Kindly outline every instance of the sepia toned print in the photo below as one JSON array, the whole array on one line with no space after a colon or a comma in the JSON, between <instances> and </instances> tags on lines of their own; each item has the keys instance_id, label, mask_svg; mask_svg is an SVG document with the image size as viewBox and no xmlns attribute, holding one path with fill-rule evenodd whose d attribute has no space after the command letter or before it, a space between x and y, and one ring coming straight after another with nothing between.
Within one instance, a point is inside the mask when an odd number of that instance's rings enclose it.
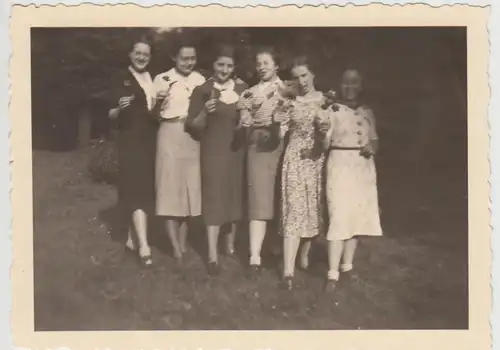
<instances>
[{"instance_id":1,"label":"sepia toned print","mask_svg":"<svg viewBox=\"0 0 500 350\"><path fill-rule=\"evenodd\" d=\"M77 26L63 20L66 7L18 8L13 17L12 102L13 199L14 210L13 323L17 346L72 344L69 348L182 348L191 349L324 348L325 341L342 348L418 348L453 344L454 349L485 348L489 345L489 232L486 105L488 100L486 67L487 45L484 10L465 6L442 8L418 6L394 8L377 4L366 7L250 9L161 7L154 10L131 5L99 8L104 13L123 14L121 21L89 16L96 5L74 7L82 16ZM236 331L261 331L255 341ZM22 90L30 91L29 105L18 99ZM162 331L134 340L138 332ZM172 20L160 21L159 12L165 11ZM190 336L182 331L216 331ZM277 13L285 16L278 26ZM83 334L96 334L94 341ZM380 23L382 17L394 22Z\"/></svg>"}]
</instances>

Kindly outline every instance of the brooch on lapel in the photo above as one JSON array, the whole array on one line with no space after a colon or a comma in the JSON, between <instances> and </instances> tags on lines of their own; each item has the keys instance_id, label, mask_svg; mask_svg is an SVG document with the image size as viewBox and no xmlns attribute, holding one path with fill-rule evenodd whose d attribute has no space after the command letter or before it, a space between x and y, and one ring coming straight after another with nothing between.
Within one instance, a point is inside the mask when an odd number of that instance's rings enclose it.
<instances>
[{"instance_id":1,"label":"brooch on lapel","mask_svg":"<svg viewBox=\"0 0 500 350\"><path fill-rule=\"evenodd\" d=\"M125 80L124 82L124 86L128 87L131 86L131 81L129 80Z\"/></svg>"}]
</instances>

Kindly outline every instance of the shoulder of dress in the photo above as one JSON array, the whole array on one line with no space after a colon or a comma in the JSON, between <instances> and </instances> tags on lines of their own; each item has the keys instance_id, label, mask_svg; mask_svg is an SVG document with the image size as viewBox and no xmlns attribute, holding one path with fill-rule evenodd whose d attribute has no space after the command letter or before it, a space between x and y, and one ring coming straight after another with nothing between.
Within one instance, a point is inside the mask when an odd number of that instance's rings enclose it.
<instances>
[{"instance_id":1,"label":"shoulder of dress","mask_svg":"<svg viewBox=\"0 0 500 350\"><path fill-rule=\"evenodd\" d=\"M360 112L369 118L374 118L374 114L373 109L372 109L366 105L362 105L359 109Z\"/></svg>"},{"instance_id":2,"label":"shoulder of dress","mask_svg":"<svg viewBox=\"0 0 500 350\"><path fill-rule=\"evenodd\" d=\"M169 76L168 73L169 72L162 72L164 73L160 73L155 76L154 79L155 82L161 80L159 79L163 79L163 77L168 76Z\"/></svg>"},{"instance_id":3,"label":"shoulder of dress","mask_svg":"<svg viewBox=\"0 0 500 350\"><path fill-rule=\"evenodd\" d=\"M345 112L349 110L349 108L345 105L341 103L336 103L336 104L338 107L338 111L335 113L344 112Z\"/></svg>"},{"instance_id":4,"label":"shoulder of dress","mask_svg":"<svg viewBox=\"0 0 500 350\"><path fill-rule=\"evenodd\" d=\"M192 76L192 80L198 83L202 84L206 82L207 80L202 74L196 71L193 71Z\"/></svg>"},{"instance_id":5,"label":"shoulder of dress","mask_svg":"<svg viewBox=\"0 0 500 350\"><path fill-rule=\"evenodd\" d=\"M194 87L194 90L210 93L213 88L214 85L213 80L209 79Z\"/></svg>"},{"instance_id":6,"label":"shoulder of dress","mask_svg":"<svg viewBox=\"0 0 500 350\"><path fill-rule=\"evenodd\" d=\"M247 83L240 79L241 80L235 80L235 90L241 91L241 92L249 89L249 85Z\"/></svg>"}]
</instances>

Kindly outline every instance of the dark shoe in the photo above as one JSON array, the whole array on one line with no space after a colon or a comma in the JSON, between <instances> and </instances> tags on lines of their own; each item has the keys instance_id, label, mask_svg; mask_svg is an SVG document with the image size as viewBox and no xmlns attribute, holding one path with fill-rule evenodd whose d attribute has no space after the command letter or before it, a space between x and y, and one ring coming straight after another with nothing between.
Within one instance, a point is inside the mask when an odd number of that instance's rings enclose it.
<instances>
[{"instance_id":1,"label":"dark shoe","mask_svg":"<svg viewBox=\"0 0 500 350\"><path fill-rule=\"evenodd\" d=\"M285 276L280 283L280 288L286 290L292 290L293 288L293 277L291 276Z\"/></svg>"},{"instance_id":2,"label":"dark shoe","mask_svg":"<svg viewBox=\"0 0 500 350\"><path fill-rule=\"evenodd\" d=\"M359 280L359 277L357 273L352 269L351 270L344 272L340 272L340 281L343 283L341 284L348 283L354 283Z\"/></svg>"},{"instance_id":3,"label":"dark shoe","mask_svg":"<svg viewBox=\"0 0 500 350\"><path fill-rule=\"evenodd\" d=\"M248 270L248 277L253 280L255 280L259 278L261 274L261 266L259 265L250 265L249 269Z\"/></svg>"},{"instance_id":4,"label":"dark shoe","mask_svg":"<svg viewBox=\"0 0 500 350\"><path fill-rule=\"evenodd\" d=\"M208 274L212 276L216 276L219 275L220 271L219 265L215 262L209 262L207 267L208 273Z\"/></svg>"},{"instance_id":5,"label":"dark shoe","mask_svg":"<svg viewBox=\"0 0 500 350\"><path fill-rule=\"evenodd\" d=\"M326 293L333 293L336 289L338 281L336 280L331 279L327 279L324 289Z\"/></svg>"}]
</instances>

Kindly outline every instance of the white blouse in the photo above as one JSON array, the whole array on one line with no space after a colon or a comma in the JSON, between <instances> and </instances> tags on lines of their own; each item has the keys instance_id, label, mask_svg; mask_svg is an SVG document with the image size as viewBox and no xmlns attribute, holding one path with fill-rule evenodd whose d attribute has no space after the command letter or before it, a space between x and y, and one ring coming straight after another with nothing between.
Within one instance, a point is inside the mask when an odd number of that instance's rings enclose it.
<instances>
[{"instance_id":1,"label":"white blouse","mask_svg":"<svg viewBox=\"0 0 500 350\"><path fill-rule=\"evenodd\" d=\"M205 78L200 74L196 72L192 72L189 76L184 76L178 73L174 67L172 69L155 77L154 84L156 92L164 90L169 90L168 98L161 113L161 117L165 119L171 119L179 117L187 117L191 94L196 87L201 85L205 82Z\"/></svg>"}]
</instances>

